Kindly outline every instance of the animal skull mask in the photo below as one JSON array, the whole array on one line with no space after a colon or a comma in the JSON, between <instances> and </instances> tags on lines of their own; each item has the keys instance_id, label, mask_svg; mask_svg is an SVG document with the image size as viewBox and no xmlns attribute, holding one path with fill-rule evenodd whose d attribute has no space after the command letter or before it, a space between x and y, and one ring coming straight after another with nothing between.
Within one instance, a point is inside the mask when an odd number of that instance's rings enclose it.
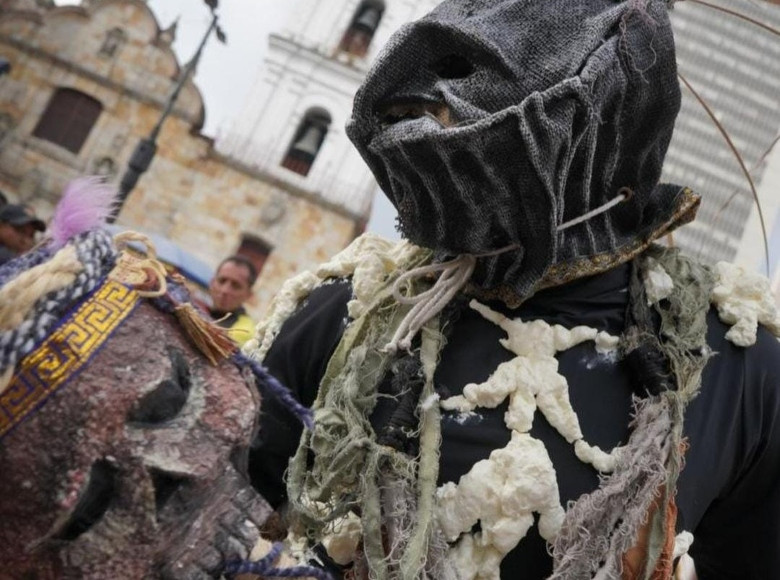
<instances>
[{"instance_id":1,"label":"animal skull mask","mask_svg":"<svg viewBox=\"0 0 780 580\"><path fill-rule=\"evenodd\" d=\"M585 260L592 264L577 275L605 268L626 259L667 230L692 217L697 200L679 187L657 184L680 102L674 44L665 2L656 0L446 0L429 15L394 34L357 94L348 133L398 211L401 232L414 243L436 250L440 255L482 254L513 246L512 252L479 260L474 280L486 289L504 285L523 297L551 282L553 266L575 269ZM630 189L630 200L564 232L558 226L590 212Z\"/></svg>"},{"instance_id":2,"label":"animal skull mask","mask_svg":"<svg viewBox=\"0 0 780 580\"><path fill-rule=\"evenodd\" d=\"M258 529L272 510L239 476L253 429L258 401L236 367L227 361L214 368L191 346L174 320L142 300L87 363L12 430L5 430L0 446L0 546L1 576L16 578L217 578L226 557L246 557L259 536ZM33 369L28 356L17 368L17 374L42 378L50 387L68 358L66 350L55 340L37 351L41 356ZM23 404L33 384L17 382L3 394L3 405ZM81 320L63 328L88 342L91 334L81 334ZM98 309L83 319L100 325L106 311Z\"/></svg>"}]
</instances>

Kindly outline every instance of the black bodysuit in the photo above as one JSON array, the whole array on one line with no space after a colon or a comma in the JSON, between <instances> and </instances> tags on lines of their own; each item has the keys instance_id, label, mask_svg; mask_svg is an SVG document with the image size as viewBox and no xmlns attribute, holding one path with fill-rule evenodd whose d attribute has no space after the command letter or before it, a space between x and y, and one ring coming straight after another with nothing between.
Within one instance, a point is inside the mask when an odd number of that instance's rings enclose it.
<instances>
[{"instance_id":1,"label":"black bodysuit","mask_svg":"<svg viewBox=\"0 0 780 580\"><path fill-rule=\"evenodd\" d=\"M700 578L780 579L780 343L767 331L760 327L756 346L740 348L724 339L728 329L712 310L708 316L707 342L716 354L705 367L701 391L687 408L684 431L690 445L678 486L678 530L695 534L691 551ZM311 406L326 367L348 321L346 306L352 290L346 280L318 287L283 327L265 361L270 371L296 394L304 405ZM591 341L558 354L559 372L567 378L571 402L587 442L608 451L628 440L631 410L631 372L623 362L600 355ZM628 296L628 266L622 266L603 274L544 291L513 310L495 302L487 305L513 319L540 320L569 328L584 325L618 336L623 332ZM438 392L458 396L466 384L484 382L500 364L516 356L498 343L507 333L475 312L462 300L434 377ZM495 409L478 408L476 415L464 422L453 413L443 412L440 483L455 482L495 449L505 447L511 436L504 419L507 403ZM270 396L263 399L261 430L251 454L250 470L254 485L275 506L285 499L283 476L302 432L299 422ZM535 414L531 435L544 442L556 471L562 506L598 487L596 469L576 458L572 447L539 413ZM502 563L501 578L541 579L550 575L553 563L535 525ZM370 420L377 431L388 418L394 402L382 398Z\"/></svg>"}]
</instances>

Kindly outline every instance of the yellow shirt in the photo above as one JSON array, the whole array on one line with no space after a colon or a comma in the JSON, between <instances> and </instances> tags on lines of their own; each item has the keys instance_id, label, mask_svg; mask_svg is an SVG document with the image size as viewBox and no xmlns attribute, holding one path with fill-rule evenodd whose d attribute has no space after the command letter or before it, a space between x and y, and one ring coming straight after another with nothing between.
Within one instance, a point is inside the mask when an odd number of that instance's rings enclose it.
<instances>
[{"instance_id":1,"label":"yellow shirt","mask_svg":"<svg viewBox=\"0 0 780 580\"><path fill-rule=\"evenodd\" d=\"M240 314L234 323L229 327L228 334L240 347L251 338L254 336L255 328L255 322L246 314Z\"/></svg>"}]
</instances>

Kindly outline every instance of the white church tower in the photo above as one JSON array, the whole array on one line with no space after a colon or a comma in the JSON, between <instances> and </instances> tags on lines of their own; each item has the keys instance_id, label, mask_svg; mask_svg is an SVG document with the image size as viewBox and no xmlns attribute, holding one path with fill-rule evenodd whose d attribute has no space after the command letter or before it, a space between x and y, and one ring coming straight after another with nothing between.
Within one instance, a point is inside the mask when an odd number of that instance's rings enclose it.
<instances>
[{"instance_id":1,"label":"white church tower","mask_svg":"<svg viewBox=\"0 0 780 580\"><path fill-rule=\"evenodd\" d=\"M433 8L439 0L298 0L293 15L284 30L270 36L268 55L243 110L236 117L232 128L218 140L218 146L221 152L277 180L281 185L300 190L368 219L373 196L377 187L372 175L346 136L345 125L350 116L353 98L375 57L393 32L405 23L421 16Z\"/></svg>"}]
</instances>

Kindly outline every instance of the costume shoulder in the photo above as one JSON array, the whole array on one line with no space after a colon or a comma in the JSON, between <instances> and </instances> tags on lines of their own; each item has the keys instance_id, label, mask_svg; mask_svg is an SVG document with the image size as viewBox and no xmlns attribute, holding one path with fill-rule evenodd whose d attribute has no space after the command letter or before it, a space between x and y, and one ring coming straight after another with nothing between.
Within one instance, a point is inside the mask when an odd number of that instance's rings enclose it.
<instances>
[{"instance_id":1,"label":"costume shoulder","mask_svg":"<svg viewBox=\"0 0 780 580\"><path fill-rule=\"evenodd\" d=\"M702 265L674 250L665 249L657 246L647 252L642 277L648 305L660 305L672 295L674 287L679 284L687 285L682 294L690 299L686 300L693 305L695 296L702 291L709 293L709 301L717 312L719 320L726 326L725 340L738 347L747 348L756 344L761 326L776 337L780 337L780 316L768 277L727 262L719 262L713 267ZM700 274L691 274L697 270Z\"/></svg>"},{"instance_id":2,"label":"costume shoulder","mask_svg":"<svg viewBox=\"0 0 780 580\"><path fill-rule=\"evenodd\" d=\"M727 263L719 263L714 269L716 278L711 297L714 306L708 317L707 343L712 353L703 374L700 394L689 407L686 419L686 431L692 452L682 478L700 478L696 486L681 486L681 501L686 503L686 495L693 495L688 505L694 506L693 520L697 522L692 552L700 577L757 578L780 577L780 528L777 523L780 519L780 351L778 315L768 279ZM696 447L712 450L696 454ZM700 514L696 511L705 504L709 507Z\"/></svg>"},{"instance_id":3,"label":"costume shoulder","mask_svg":"<svg viewBox=\"0 0 780 580\"><path fill-rule=\"evenodd\" d=\"M390 241L369 232L359 237L343 251L313 271L306 271L290 279L284 284L272 303L265 319L257 326L256 338L245 347L259 360L263 360L276 339L284 324L303 304L316 288L336 279L350 279L352 295L347 307L349 316L353 320L363 315L379 290L386 285L390 274L419 264L430 258L430 252L405 241L399 242Z\"/></svg>"},{"instance_id":4,"label":"costume shoulder","mask_svg":"<svg viewBox=\"0 0 780 580\"><path fill-rule=\"evenodd\" d=\"M390 274L417 264L428 256L427 252L405 242L395 243L367 233L357 239L345 250L312 272L305 272L286 282L275 298L265 319L258 325L256 337L244 347L244 352L263 362L271 373L305 406L312 406L332 355L349 323L364 315L384 288L391 284ZM299 421L272 397L265 397L261 410L260 431L252 446L249 469L253 484L274 507L281 505L286 497L284 474L301 438L302 429Z\"/></svg>"}]
</instances>

